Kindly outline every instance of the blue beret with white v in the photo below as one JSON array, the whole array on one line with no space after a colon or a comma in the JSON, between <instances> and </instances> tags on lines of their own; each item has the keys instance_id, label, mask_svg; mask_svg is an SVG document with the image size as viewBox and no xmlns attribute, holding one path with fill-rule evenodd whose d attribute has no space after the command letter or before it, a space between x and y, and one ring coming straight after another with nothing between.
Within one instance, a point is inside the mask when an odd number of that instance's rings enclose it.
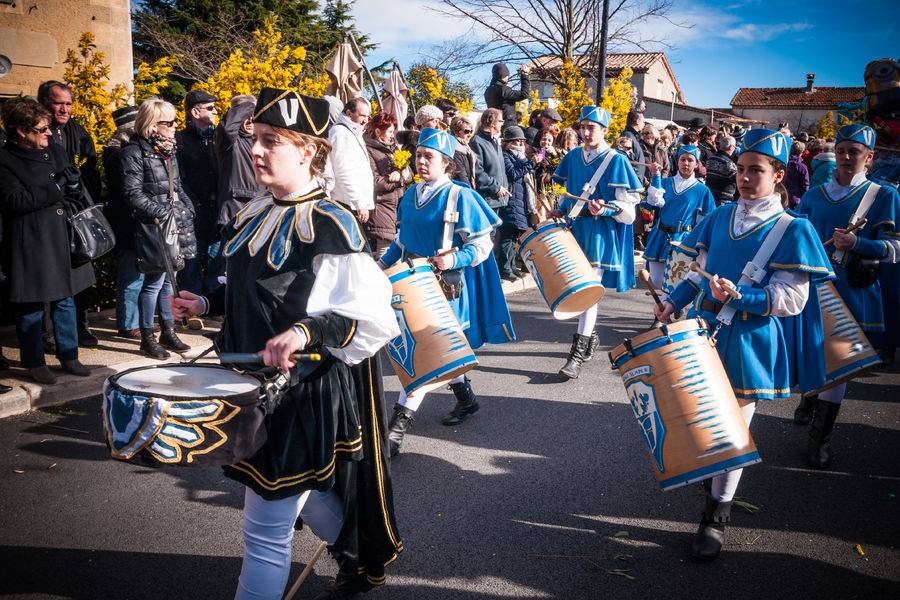
<instances>
[{"instance_id":1,"label":"blue beret with white v","mask_svg":"<svg viewBox=\"0 0 900 600\"><path fill-rule=\"evenodd\" d=\"M788 162L791 144L791 140L783 132L764 128L750 129L744 136L742 143L742 152L754 152L775 158L786 165Z\"/></svg>"},{"instance_id":2,"label":"blue beret with white v","mask_svg":"<svg viewBox=\"0 0 900 600\"><path fill-rule=\"evenodd\" d=\"M439 129L429 128L424 128L421 132L417 143L417 147L426 147L437 151L452 159L454 155L457 143L456 139L448 133Z\"/></svg>"},{"instance_id":3,"label":"blue beret with white v","mask_svg":"<svg viewBox=\"0 0 900 600\"><path fill-rule=\"evenodd\" d=\"M684 154L692 155L698 162L700 159L700 150L697 146L693 145L686 145L679 147L676 153L676 158Z\"/></svg>"},{"instance_id":4,"label":"blue beret with white v","mask_svg":"<svg viewBox=\"0 0 900 600\"><path fill-rule=\"evenodd\" d=\"M853 141L861 144L872 150L874 149L876 136L875 132L871 127L860 124L850 124L842 127L838 130L836 138L836 144L845 141Z\"/></svg>"},{"instance_id":5,"label":"blue beret with white v","mask_svg":"<svg viewBox=\"0 0 900 600\"><path fill-rule=\"evenodd\" d=\"M609 127L610 115L608 111L600 107L592 105L582 106L579 122L586 120L597 123L604 127Z\"/></svg>"}]
</instances>

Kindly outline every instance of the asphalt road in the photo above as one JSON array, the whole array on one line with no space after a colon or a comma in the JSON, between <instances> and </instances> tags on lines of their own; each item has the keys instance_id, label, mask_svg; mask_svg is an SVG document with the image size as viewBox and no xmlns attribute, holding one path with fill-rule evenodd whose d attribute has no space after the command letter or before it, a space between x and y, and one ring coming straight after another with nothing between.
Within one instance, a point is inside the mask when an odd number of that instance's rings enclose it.
<instances>
[{"instance_id":1,"label":"asphalt road","mask_svg":"<svg viewBox=\"0 0 900 600\"><path fill-rule=\"evenodd\" d=\"M388 570L388 586L365 595L370 599L631 598L858 598L868 600L900 597L900 369L876 373L852 384L835 433L836 458L833 472L814 472L802 467L805 432L790 423L795 401L766 403L754 417L752 430L764 462L746 470L738 495L760 510L752 514L736 508L721 559L702 566L688 560L688 550L703 500L698 485L664 493L658 491L620 379L606 361L605 351L649 325L647 298L636 291L604 298L600 327L604 351L577 381L562 384L554 375L567 351L573 324L554 322L535 291L510 297L519 343L482 348L473 381L483 409L461 428L445 428L438 421L454 402L448 390L433 395L425 402L393 468L397 514L406 550ZM150 469L109 460L102 438L97 396L77 403L0 421L0 592L3 598L147 600L181 598L232 598L240 564L241 488L216 470ZM327 557L321 561L297 598L311 597L326 585L337 568ZM295 537L293 580L318 542L305 530ZM397 395L397 379L386 377L389 406Z\"/></svg>"}]
</instances>

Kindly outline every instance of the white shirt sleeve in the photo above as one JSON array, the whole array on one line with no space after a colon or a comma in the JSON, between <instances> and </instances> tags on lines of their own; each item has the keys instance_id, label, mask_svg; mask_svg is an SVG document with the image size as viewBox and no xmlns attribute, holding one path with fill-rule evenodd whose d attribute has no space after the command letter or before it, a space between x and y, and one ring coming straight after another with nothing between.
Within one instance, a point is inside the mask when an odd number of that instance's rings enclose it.
<instances>
[{"instance_id":1,"label":"white shirt sleeve","mask_svg":"<svg viewBox=\"0 0 900 600\"><path fill-rule=\"evenodd\" d=\"M887 254L885 258L883 258L881 262L890 263L896 263L900 262L900 239L888 239L884 240L879 240L886 243L887 247Z\"/></svg>"},{"instance_id":2,"label":"white shirt sleeve","mask_svg":"<svg viewBox=\"0 0 900 600\"><path fill-rule=\"evenodd\" d=\"M797 315L801 313L809 297L809 274L805 272L779 270L774 272L765 288L768 292L771 300L771 315L780 317Z\"/></svg>"},{"instance_id":3,"label":"white shirt sleeve","mask_svg":"<svg viewBox=\"0 0 900 600\"><path fill-rule=\"evenodd\" d=\"M327 347L328 351L347 364L356 364L372 356L389 341L400 334L395 314L391 306L392 285L369 255L362 252L342 255L321 254L315 257L312 266L316 277L307 305L307 313L312 316L334 313L357 321L357 328L348 345L342 348Z\"/></svg>"},{"instance_id":4,"label":"white shirt sleeve","mask_svg":"<svg viewBox=\"0 0 900 600\"><path fill-rule=\"evenodd\" d=\"M657 207L661 207L665 205L664 195L665 189L649 186L647 192L646 201L650 206Z\"/></svg>"},{"instance_id":5,"label":"white shirt sleeve","mask_svg":"<svg viewBox=\"0 0 900 600\"><path fill-rule=\"evenodd\" d=\"M489 235L485 235L479 236L473 239L469 239L467 234L461 234L463 241L463 247L470 247L474 249L475 254L473 262L470 266L474 267L486 260L493 250L493 243Z\"/></svg>"},{"instance_id":6,"label":"white shirt sleeve","mask_svg":"<svg viewBox=\"0 0 900 600\"><path fill-rule=\"evenodd\" d=\"M640 195L636 192L630 192L620 187L616 187L615 201L611 202L622 210L612 219L624 224L630 224L634 222L636 215L636 206L641 200Z\"/></svg>"}]
</instances>

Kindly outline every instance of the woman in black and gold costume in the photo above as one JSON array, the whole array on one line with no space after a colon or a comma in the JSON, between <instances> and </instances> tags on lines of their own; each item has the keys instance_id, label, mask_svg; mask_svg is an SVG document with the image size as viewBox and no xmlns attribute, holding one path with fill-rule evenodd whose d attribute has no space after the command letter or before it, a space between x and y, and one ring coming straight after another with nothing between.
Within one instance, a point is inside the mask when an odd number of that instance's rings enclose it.
<instances>
[{"instance_id":1,"label":"woman in black and gold costume","mask_svg":"<svg viewBox=\"0 0 900 600\"><path fill-rule=\"evenodd\" d=\"M246 485L244 512L244 559L235 599L281 599L291 564L291 540L298 517L327 543L341 570L331 588L316 598L349 598L384 583L384 568L402 548L395 525L377 350L399 333L390 301L391 285L364 249L366 241L353 215L327 197L315 180L330 147L322 137L328 125L328 102L287 91L265 88L259 94L252 153L256 179L268 192L248 203L226 230L227 284L207 299L183 291L172 303L177 316L221 312L226 316L217 343L219 352L259 353L265 364L291 373L292 386L276 409L266 417L267 442L250 458L224 468L227 476ZM290 355L302 350L323 354L322 362L295 364Z\"/></svg>"}]
</instances>

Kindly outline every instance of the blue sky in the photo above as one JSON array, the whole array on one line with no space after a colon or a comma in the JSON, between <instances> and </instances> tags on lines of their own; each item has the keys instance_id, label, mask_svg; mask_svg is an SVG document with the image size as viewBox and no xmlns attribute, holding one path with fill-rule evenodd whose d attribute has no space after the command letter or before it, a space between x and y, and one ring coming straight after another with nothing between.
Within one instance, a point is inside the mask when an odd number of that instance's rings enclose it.
<instances>
[{"instance_id":1,"label":"blue sky","mask_svg":"<svg viewBox=\"0 0 900 600\"><path fill-rule=\"evenodd\" d=\"M896 2L881 0L858 1L800 0L777 2L770 0L723 0L719 2L675 0L672 19L691 24L690 29L657 23L653 27L654 33L669 40L675 49L665 49L688 103L703 107L726 107L739 87L799 87L805 85L805 73L816 73L816 84L822 86L862 86L864 66L873 59L900 56L900 20ZM467 25L432 13L425 8L438 0L357 0L354 9L358 27L380 45L371 58L372 64L394 57L405 67L415 62L420 52L433 44L466 33ZM489 67L468 77L470 82L483 88L489 78Z\"/></svg>"}]
</instances>

